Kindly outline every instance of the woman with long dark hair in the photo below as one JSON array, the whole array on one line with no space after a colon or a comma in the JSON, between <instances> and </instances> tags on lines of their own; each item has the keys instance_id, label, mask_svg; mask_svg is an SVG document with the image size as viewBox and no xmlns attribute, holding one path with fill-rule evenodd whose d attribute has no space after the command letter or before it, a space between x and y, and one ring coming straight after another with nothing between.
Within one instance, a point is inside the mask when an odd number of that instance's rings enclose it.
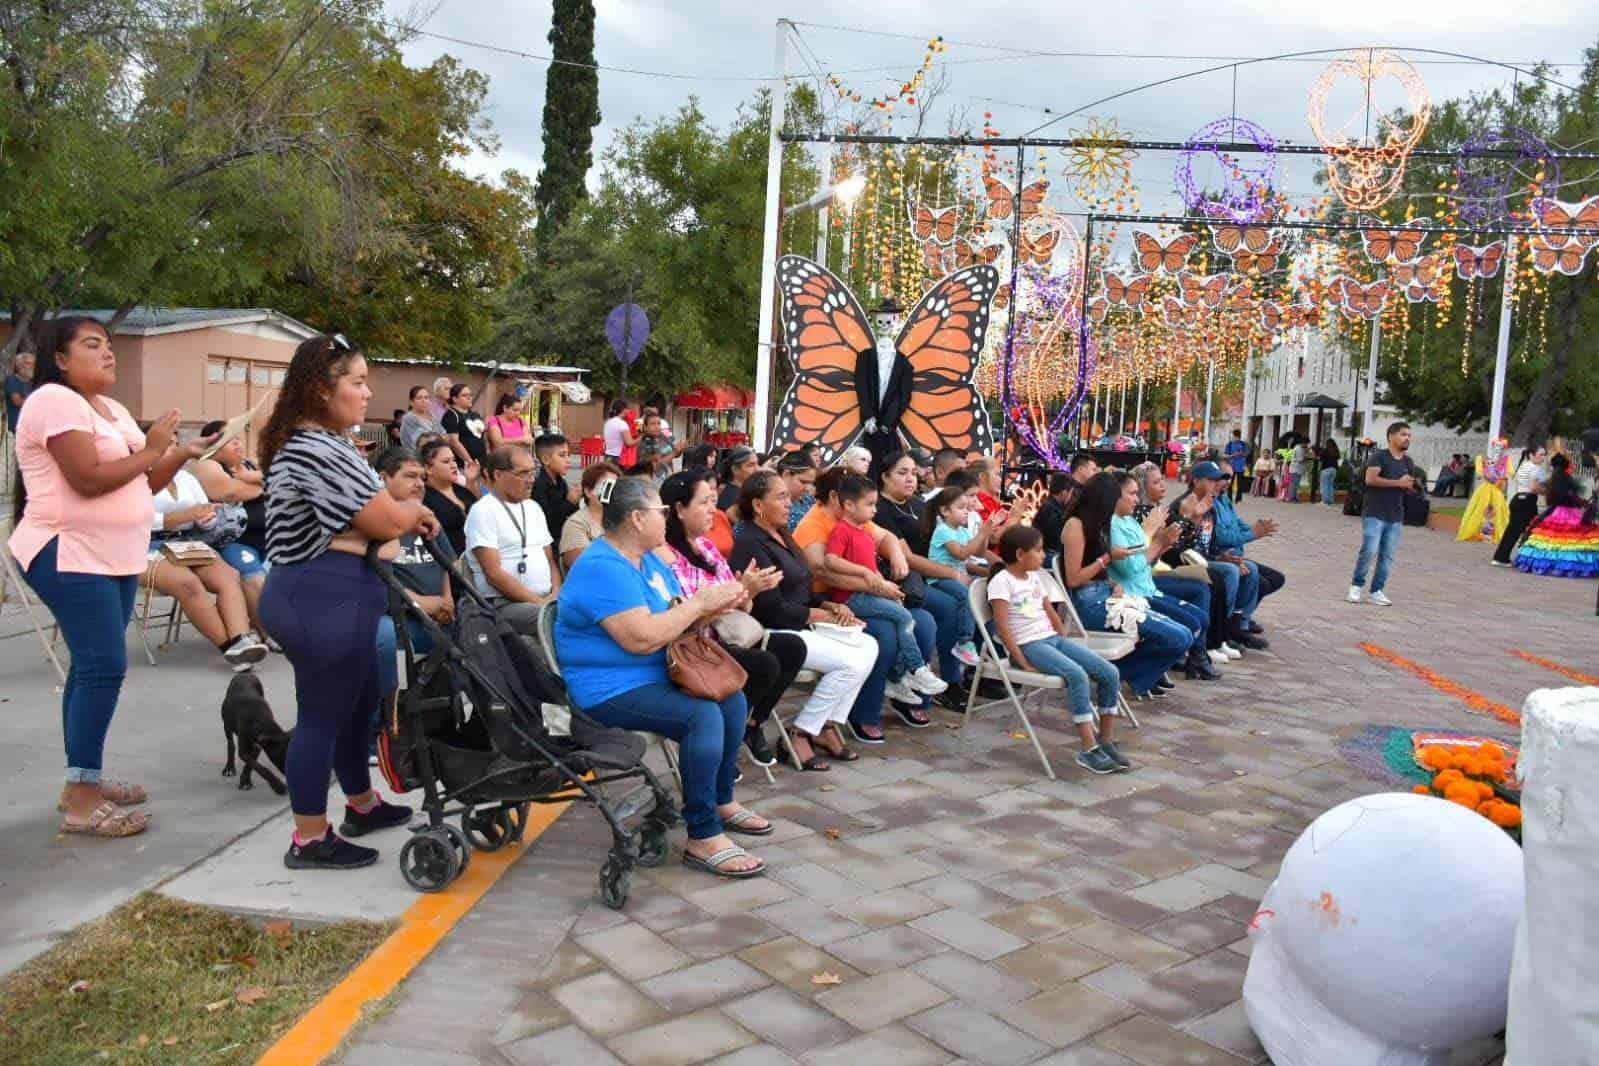
<instances>
[{"instance_id":1,"label":"woman with long dark hair","mask_svg":"<svg viewBox=\"0 0 1599 1066\"><path fill-rule=\"evenodd\" d=\"M437 534L440 524L422 503L392 498L346 434L363 421L370 395L365 357L340 334L309 338L297 348L260 445L268 502L267 552L272 565L260 604L262 620L293 664L298 715L285 770L296 829L284 863L291 869L349 869L373 864L379 852L351 843L333 832L326 816L328 777L335 773L348 800L340 832L349 837L408 823L411 809L384 801L371 787L367 727L379 703L378 619L387 606L386 588L366 560L370 547L412 533Z\"/></svg>"},{"instance_id":2,"label":"woman with long dark hair","mask_svg":"<svg viewBox=\"0 0 1599 1066\"><path fill-rule=\"evenodd\" d=\"M1513 553L1528 527L1537 515L1539 497L1544 491L1544 483L1547 477L1545 466L1548 454L1542 443L1524 448L1507 481L1505 491L1508 501L1508 521L1491 560L1494 565L1510 567Z\"/></svg>"},{"instance_id":3,"label":"woman with long dark hair","mask_svg":"<svg viewBox=\"0 0 1599 1066\"><path fill-rule=\"evenodd\" d=\"M774 567L760 568L752 560L737 576L708 536L716 509L715 476L707 469L679 472L666 479L659 493L666 508L665 544L655 552L672 568L684 596L691 596L705 585L735 581L742 585L747 598L737 608L748 612L755 597L781 583L781 572ZM745 735L745 744L757 762L768 767L777 759L765 736L764 725L801 668L807 656L805 642L793 633L767 632L761 646L749 647L726 646L731 655L749 675L744 690L750 713Z\"/></svg>"},{"instance_id":4,"label":"woman with long dark hair","mask_svg":"<svg viewBox=\"0 0 1599 1066\"><path fill-rule=\"evenodd\" d=\"M1599 575L1599 525L1596 521L1595 505L1583 498L1580 485L1571 474L1571 461L1566 455L1557 453L1550 459L1550 475L1546 486L1548 506L1529 526L1514 555L1516 568L1528 573L1567 577L1589 578Z\"/></svg>"},{"instance_id":5,"label":"woman with long dark hair","mask_svg":"<svg viewBox=\"0 0 1599 1066\"><path fill-rule=\"evenodd\" d=\"M467 513L479 497L471 490L457 483L455 479L459 468L453 451L446 441L434 441L424 445L418 454L418 460L422 464L426 483L423 505L433 512L452 548L459 555L465 551L465 526Z\"/></svg>"},{"instance_id":6,"label":"woman with long dark hair","mask_svg":"<svg viewBox=\"0 0 1599 1066\"><path fill-rule=\"evenodd\" d=\"M107 837L131 836L147 829L148 815L128 808L149 799L143 786L102 778L105 742L127 667L125 630L133 612L138 576L145 571L154 511L153 493L166 487L178 470L210 444L207 437L172 447L180 412L169 411L142 433L126 408L106 394L116 381L116 359L103 324L86 316L63 316L42 323L33 387L18 419L16 448L19 478L10 550L29 585L51 611L70 650L71 662L61 699L66 758L66 783L57 808L65 813L61 831Z\"/></svg>"},{"instance_id":7,"label":"woman with long dark hair","mask_svg":"<svg viewBox=\"0 0 1599 1066\"><path fill-rule=\"evenodd\" d=\"M426 386L416 385L411 388L408 395L409 408L401 419L400 430L402 445L411 450L416 450L422 437L428 435L444 436L444 430L441 424L432 414L432 396Z\"/></svg>"}]
</instances>

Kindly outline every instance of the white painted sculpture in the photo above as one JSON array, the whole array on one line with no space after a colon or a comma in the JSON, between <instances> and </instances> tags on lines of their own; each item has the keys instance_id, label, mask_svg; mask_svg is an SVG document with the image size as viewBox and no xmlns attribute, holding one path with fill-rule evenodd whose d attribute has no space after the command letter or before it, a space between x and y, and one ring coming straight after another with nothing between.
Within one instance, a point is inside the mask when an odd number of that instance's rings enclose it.
<instances>
[{"instance_id":1,"label":"white painted sculpture","mask_svg":"<svg viewBox=\"0 0 1599 1066\"><path fill-rule=\"evenodd\" d=\"M1498 1032L1505 1024L1511 951L1523 899L1521 850L1502 830L1480 815L1443 799L1407 793L1382 793L1346 802L1319 816L1289 849L1250 929L1253 945L1243 998L1251 1026L1277 1066L1443 1066L1451 1047Z\"/></svg>"}]
</instances>

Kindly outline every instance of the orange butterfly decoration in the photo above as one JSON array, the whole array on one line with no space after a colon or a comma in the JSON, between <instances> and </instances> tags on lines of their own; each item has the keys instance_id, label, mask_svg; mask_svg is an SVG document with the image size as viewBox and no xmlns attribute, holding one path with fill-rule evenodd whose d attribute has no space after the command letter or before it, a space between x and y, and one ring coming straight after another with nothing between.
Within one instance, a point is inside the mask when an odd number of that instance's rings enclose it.
<instances>
[{"instance_id":1,"label":"orange butterfly decoration","mask_svg":"<svg viewBox=\"0 0 1599 1066\"><path fill-rule=\"evenodd\" d=\"M1467 280L1478 277L1486 278L1498 275L1505 248L1504 240L1500 240L1481 247L1458 244L1454 246L1453 253L1459 278Z\"/></svg>"},{"instance_id":2,"label":"orange butterfly decoration","mask_svg":"<svg viewBox=\"0 0 1599 1066\"><path fill-rule=\"evenodd\" d=\"M1340 279L1341 303L1344 314L1351 319L1357 318L1376 319L1386 307L1391 285L1386 281L1377 281L1365 286L1346 276Z\"/></svg>"},{"instance_id":3,"label":"orange butterfly decoration","mask_svg":"<svg viewBox=\"0 0 1599 1066\"><path fill-rule=\"evenodd\" d=\"M1399 263L1393 269L1392 279L1397 285L1431 287L1435 284L1442 273L1437 254L1430 254L1419 257L1414 263Z\"/></svg>"},{"instance_id":4,"label":"orange butterfly decoration","mask_svg":"<svg viewBox=\"0 0 1599 1066\"><path fill-rule=\"evenodd\" d=\"M1140 269L1147 273L1163 272L1176 273L1185 267L1190 256L1201 240L1195 234L1182 234L1164 243L1152 234L1142 231L1135 231L1133 235L1137 253L1137 262Z\"/></svg>"},{"instance_id":5,"label":"orange butterfly decoration","mask_svg":"<svg viewBox=\"0 0 1599 1066\"><path fill-rule=\"evenodd\" d=\"M1025 221L1037 215L1042 208L1049 188L1049 180L1040 180L1027 185L1021 189L1019 196L1011 186L985 173L983 179L988 200L987 218L997 220L1010 219L1016 211L1019 199L1021 219Z\"/></svg>"},{"instance_id":6,"label":"orange butterfly decoration","mask_svg":"<svg viewBox=\"0 0 1599 1066\"><path fill-rule=\"evenodd\" d=\"M1558 243L1564 239L1558 235L1547 236L1539 234L1529 237L1529 248L1532 254L1532 266L1542 273L1558 272L1568 276L1577 276L1582 272L1586 256L1591 246L1580 239L1569 243Z\"/></svg>"},{"instance_id":7,"label":"orange butterfly decoration","mask_svg":"<svg viewBox=\"0 0 1599 1066\"><path fill-rule=\"evenodd\" d=\"M1321 321L1322 309L1319 304L1311 303L1292 304L1286 309L1287 321L1290 329L1294 329L1309 326L1319 326Z\"/></svg>"},{"instance_id":8,"label":"orange butterfly decoration","mask_svg":"<svg viewBox=\"0 0 1599 1066\"><path fill-rule=\"evenodd\" d=\"M1533 205L1541 226L1553 229L1589 229L1597 231L1591 236L1580 234L1547 234L1546 238L1550 244L1557 247L1580 242L1590 247L1599 242L1599 195L1573 203L1550 198L1541 198Z\"/></svg>"},{"instance_id":9,"label":"orange butterfly decoration","mask_svg":"<svg viewBox=\"0 0 1599 1066\"><path fill-rule=\"evenodd\" d=\"M1148 276L1137 276L1125 282L1118 274L1102 273L1105 297L1111 305L1117 305L1134 308L1141 307L1153 279Z\"/></svg>"},{"instance_id":10,"label":"orange butterfly decoration","mask_svg":"<svg viewBox=\"0 0 1599 1066\"><path fill-rule=\"evenodd\" d=\"M917 201L908 207L913 234L920 240L925 241L931 239L940 244L949 244L955 237L961 214L959 204L941 208L933 208Z\"/></svg>"},{"instance_id":11,"label":"orange butterfly decoration","mask_svg":"<svg viewBox=\"0 0 1599 1066\"><path fill-rule=\"evenodd\" d=\"M1266 301L1260 306L1260 320L1262 328L1269 333L1276 333L1281 330L1284 322L1284 310L1278 302Z\"/></svg>"},{"instance_id":12,"label":"orange butterfly decoration","mask_svg":"<svg viewBox=\"0 0 1599 1066\"><path fill-rule=\"evenodd\" d=\"M956 237L953 241L955 266L962 267L978 264L991 264L995 262L1005 247L999 244L977 245L963 237Z\"/></svg>"},{"instance_id":13,"label":"orange butterfly decoration","mask_svg":"<svg viewBox=\"0 0 1599 1066\"><path fill-rule=\"evenodd\" d=\"M1088 319L1097 324L1103 322L1107 316L1109 308L1109 302L1107 296L1098 296L1089 300L1086 305L1086 311Z\"/></svg>"},{"instance_id":14,"label":"orange butterfly decoration","mask_svg":"<svg viewBox=\"0 0 1599 1066\"><path fill-rule=\"evenodd\" d=\"M1228 289L1224 303L1224 310L1232 312L1253 312L1257 306L1257 302L1254 291L1249 284L1245 282L1234 284Z\"/></svg>"},{"instance_id":15,"label":"orange butterfly decoration","mask_svg":"<svg viewBox=\"0 0 1599 1066\"><path fill-rule=\"evenodd\" d=\"M857 436L862 424L857 387L857 367L862 359L876 359L876 340L860 303L837 275L800 256L783 256L777 269L784 339L796 375L773 424L776 441L791 448L815 443L825 461L833 461ZM997 270L986 264L963 268L939 280L912 308L896 340L894 374L909 373L909 398L898 427L911 445L931 451L944 447L989 452L993 444L987 414L973 382L999 281Z\"/></svg>"},{"instance_id":16,"label":"orange butterfly decoration","mask_svg":"<svg viewBox=\"0 0 1599 1066\"><path fill-rule=\"evenodd\" d=\"M1246 274L1271 273L1275 271L1283 248L1281 240L1272 240L1259 252L1246 248L1236 251L1233 255L1233 265L1237 272Z\"/></svg>"},{"instance_id":17,"label":"orange butterfly decoration","mask_svg":"<svg viewBox=\"0 0 1599 1066\"><path fill-rule=\"evenodd\" d=\"M1272 230L1264 224L1215 223L1211 228L1212 241L1216 248L1226 254L1231 255L1242 249L1257 255L1263 253L1274 243Z\"/></svg>"},{"instance_id":18,"label":"orange butterfly decoration","mask_svg":"<svg viewBox=\"0 0 1599 1066\"><path fill-rule=\"evenodd\" d=\"M1361 235L1366 255L1374 262L1395 262L1406 263L1414 261L1420 254L1421 246L1427 235L1426 227L1430 219L1414 219L1399 228L1362 230Z\"/></svg>"},{"instance_id":19,"label":"orange butterfly decoration","mask_svg":"<svg viewBox=\"0 0 1599 1066\"><path fill-rule=\"evenodd\" d=\"M1214 309L1220 306L1227 294L1230 276L1226 274L1202 276L1185 271L1178 275L1182 302L1189 307L1203 306L1208 309Z\"/></svg>"},{"instance_id":20,"label":"orange butterfly decoration","mask_svg":"<svg viewBox=\"0 0 1599 1066\"><path fill-rule=\"evenodd\" d=\"M942 277L956 268L957 249L952 246L944 246L930 241L922 244L922 252L925 266L934 278Z\"/></svg>"},{"instance_id":21,"label":"orange butterfly decoration","mask_svg":"<svg viewBox=\"0 0 1599 1066\"><path fill-rule=\"evenodd\" d=\"M1167 325L1175 329L1184 329L1196 325L1200 319L1200 310L1196 308L1189 308L1179 299L1168 296L1163 299L1162 313Z\"/></svg>"},{"instance_id":22,"label":"orange butterfly decoration","mask_svg":"<svg viewBox=\"0 0 1599 1066\"><path fill-rule=\"evenodd\" d=\"M1052 259L1061 237L1060 230L1052 228L1032 238L1024 231L1019 234L1019 254L1021 262L1047 266Z\"/></svg>"}]
</instances>

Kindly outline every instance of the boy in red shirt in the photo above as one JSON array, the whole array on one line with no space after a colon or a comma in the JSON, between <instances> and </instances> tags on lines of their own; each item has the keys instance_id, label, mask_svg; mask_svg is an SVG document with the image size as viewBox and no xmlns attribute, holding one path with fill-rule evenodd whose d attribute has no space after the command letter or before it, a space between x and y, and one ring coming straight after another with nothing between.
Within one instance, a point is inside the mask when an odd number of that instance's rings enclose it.
<instances>
[{"instance_id":1,"label":"boy in red shirt","mask_svg":"<svg viewBox=\"0 0 1599 1066\"><path fill-rule=\"evenodd\" d=\"M898 640L894 663L885 692L892 699L914 705L920 703L922 695L936 695L948 689L948 683L939 678L925 662L916 641L914 618L902 604L903 594L896 586L892 598L834 587L826 593L832 600L845 603L861 619L877 618L890 622L895 628ZM830 562L839 559L876 571L877 555L874 539L864 527L873 520L878 494L867 479L851 473L842 480L837 491L842 517L827 539L825 553Z\"/></svg>"}]
</instances>

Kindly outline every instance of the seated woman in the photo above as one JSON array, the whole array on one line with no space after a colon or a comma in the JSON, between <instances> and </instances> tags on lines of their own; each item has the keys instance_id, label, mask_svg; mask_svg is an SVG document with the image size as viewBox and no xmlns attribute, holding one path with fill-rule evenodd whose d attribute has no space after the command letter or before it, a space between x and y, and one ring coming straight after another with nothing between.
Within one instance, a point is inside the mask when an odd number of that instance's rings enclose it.
<instances>
[{"instance_id":1,"label":"seated woman","mask_svg":"<svg viewBox=\"0 0 1599 1066\"><path fill-rule=\"evenodd\" d=\"M1111 524L1112 561L1109 575L1129 593L1147 599L1151 609L1187 627L1194 637L1183 665L1187 680L1213 681L1220 678L1205 655L1205 641L1211 600L1208 582L1169 577L1165 585L1156 582L1151 564L1176 541L1179 531L1173 526L1160 522L1151 534L1132 516L1138 500L1137 482L1130 474L1116 473L1116 478L1122 491Z\"/></svg>"},{"instance_id":2,"label":"seated woman","mask_svg":"<svg viewBox=\"0 0 1599 1066\"><path fill-rule=\"evenodd\" d=\"M1115 474L1098 473L1085 485L1078 499L1077 507L1063 530L1063 554L1066 585L1083 624L1091 630L1107 630L1107 600L1123 594L1123 588L1111 582L1110 571L1114 549L1118 560L1133 553L1129 548L1113 548L1111 524L1124 495L1122 485ZM1138 699L1163 698L1171 685L1163 680L1164 671L1185 659L1194 639L1191 629L1152 610L1138 626L1138 641L1133 652L1116 662L1119 673Z\"/></svg>"},{"instance_id":3,"label":"seated woman","mask_svg":"<svg viewBox=\"0 0 1599 1066\"><path fill-rule=\"evenodd\" d=\"M207 499L218 505L214 530L201 536L241 577L249 613L257 631L265 633L259 622L258 606L266 575L264 540L265 526L264 480L258 469L245 458L242 438L233 438L209 457L192 463L192 473L203 489ZM225 425L222 421L212 421L202 428L200 436L208 437L221 431Z\"/></svg>"},{"instance_id":4,"label":"seated woman","mask_svg":"<svg viewBox=\"0 0 1599 1066\"><path fill-rule=\"evenodd\" d=\"M810 451L800 449L786 453L777 461L777 471L783 478L791 499L788 528L791 533L816 503L814 492L818 472Z\"/></svg>"},{"instance_id":5,"label":"seated woman","mask_svg":"<svg viewBox=\"0 0 1599 1066\"><path fill-rule=\"evenodd\" d=\"M855 627L861 625L845 605L826 602L815 592L812 569L786 527L791 500L782 476L762 470L745 481L738 504L743 528L736 538L731 564L736 571L776 569L780 581L756 594L750 612L771 632L795 636L805 644L804 667L822 675L793 723L791 742L804 770L827 771L830 763L816 749L846 761L855 757L838 733L838 723L849 719L851 710L881 654L877 643L864 632L834 628L817 631L812 623L827 623L834 627ZM864 733L855 733L863 743L880 743Z\"/></svg>"},{"instance_id":6,"label":"seated woman","mask_svg":"<svg viewBox=\"0 0 1599 1066\"><path fill-rule=\"evenodd\" d=\"M465 524L468 512L478 498L476 494L456 482L458 468L454 453L447 442L440 440L425 444L417 453L426 477L423 505L436 516L451 547L459 555L466 550Z\"/></svg>"},{"instance_id":7,"label":"seated woman","mask_svg":"<svg viewBox=\"0 0 1599 1066\"><path fill-rule=\"evenodd\" d=\"M149 566L141 578L142 584L176 600L187 618L205 638L213 643L236 673L246 671L267 656L267 647L252 634L240 574L221 559L199 567L180 566L166 559L161 550L162 542L183 538L216 521L216 505L208 501L196 477L180 469L166 488L154 494L155 513L153 524Z\"/></svg>"},{"instance_id":8,"label":"seated woman","mask_svg":"<svg viewBox=\"0 0 1599 1066\"><path fill-rule=\"evenodd\" d=\"M736 576L708 536L716 509L715 477L708 469L675 473L660 487L661 499L667 507L665 545L656 552L672 568L684 596L692 596L706 585L734 581L742 584L747 598L737 609L748 611L755 597L780 584L781 572L775 567L758 567L752 560ZM764 725L807 658L807 648L798 634L769 630L763 644L749 648L723 644L750 676L744 690L749 708L749 723L745 732L745 743L756 762L770 767L777 759L764 734Z\"/></svg>"},{"instance_id":9,"label":"seated woman","mask_svg":"<svg viewBox=\"0 0 1599 1066\"><path fill-rule=\"evenodd\" d=\"M1180 561L1181 553L1192 550L1203 556L1212 575L1220 575L1225 586L1229 614L1220 633L1224 639L1219 648L1231 659L1242 657L1240 649L1265 650L1270 646L1265 638L1250 631L1246 619L1258 605L1263 589L1263 574L1258 565L1233 552L1223 551L1216 535L1217 517L1216 502L1220 497L1217 482L1195 477L1185 493L1168 507L1169 519L1182 530L1178 540L1167 552L1167 562Z\"/></svg>"},{"instance_id":10,"label":"seated woman","mask_svg":"<svg viewBox=\"0 0 1599 1066\"><path fill-rule=\"evenodd\" d=\"M770 835L773 825L734 802L737 756L748 718L747 702L741 691L718 703L687 695L669 681L665 649L673 641L735 606L746 594L738 582L708 584L691 597L676 603L681 591L669 567L653 553L665 543L666 508L651 482L625 477L612 483L602 499L604 535L579 556L561 590L554 636L560 665L573 704L604 725L659 734L679 743L687 839L684 864L724 877L741 878L763 874L766 865L728 840L727 832L756 836Z\"/></svg>"},{"instance_id":11,"label":"seated woman","mask_svg":"<svg viewBox=\"0 0 1599 1066\"><path fill-rule=\"evenodd\" d=\"M569 517L560 530L557 548L563 571L569 571L578 557L589 545L603 534L601 494L610 490L604 489L605 483L620 479L622 472L613 462L601 461L584 468L581 480L581 506Z\"/></svg>"},{"instance_id":12,"label":"seated woman","mask_svg":"<svg viewBox=\"0 0 1599 1066\"><path fill-rule=\"evenodd\" d=\"M1235 609L1239 585L1238 569L1231 564L1207 560L1201 565L1185 560L1182 553L1195 548L1195 542L1201 535L1199 524L1183 514L1181 498L1169 508L1165 507L1166 479L1157 465L1145 462L1131 470L1139 491L1139 502L1132 514L1151 538L1161 525L1172 525L1180 531L1159 557L1170 568L1170 572L1156 574L1153 579L1162 590L1207 610L1206 646L1207 658L1218 665L1242 655L1235 650L1229 655L1225 643L1231 615ZM1201 596L1195 581L1209 588L1209 596Z\"/></svg>"}]
</instances>

